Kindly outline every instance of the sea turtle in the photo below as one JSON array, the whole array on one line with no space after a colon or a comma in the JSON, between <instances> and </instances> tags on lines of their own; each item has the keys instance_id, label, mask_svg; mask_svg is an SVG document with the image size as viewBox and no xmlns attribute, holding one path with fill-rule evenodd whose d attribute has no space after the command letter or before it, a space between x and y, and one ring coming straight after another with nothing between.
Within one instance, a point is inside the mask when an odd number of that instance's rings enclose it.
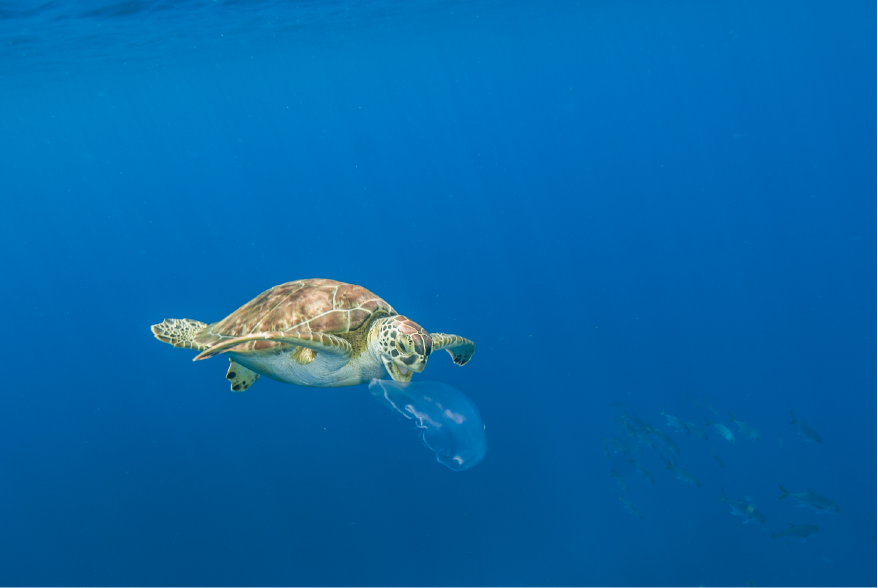
<instances>
[{"instance_id":1,"label":"sea turtle","mask_svg":"<svg viewBox=\"0 0 878 588\"><path fill-rule=\"evenodd\" d=\"M206 359L223 353L230 357L230 366L226 376L235 392L248 389L261 374L281 382L306 386L331 387L355 385L381 378L387 372L394 381L409 382L414 372L421 373L434 349L447 349L455 364L466 365L476 349L472 341L456 335L426 332L421 326L399 314L381 298L362 287L327 279L307 279L282 284L267 290L222 320L210 325L190 319L166 319L152 328L153 335L162 342L199 351L194 361Z\"/></svg>"}]
</instances>

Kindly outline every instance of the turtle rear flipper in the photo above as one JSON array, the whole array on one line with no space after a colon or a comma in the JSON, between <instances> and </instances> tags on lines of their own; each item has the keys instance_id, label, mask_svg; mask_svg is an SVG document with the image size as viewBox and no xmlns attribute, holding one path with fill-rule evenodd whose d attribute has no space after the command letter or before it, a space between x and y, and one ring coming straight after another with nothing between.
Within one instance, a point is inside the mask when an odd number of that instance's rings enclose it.
<instances>
[{"instance_id":1,"label":"turtle rear flipper","mask_svg":"<svg viewBox=\"0 0 878 588\"><path fill-rule=\"evenodd\" d=\"M248 389L260 376L255 372L235 362L230 359L230 367L225 377L230 381L232 392L241 392Z\"/></svg>"},{"instance_id":2,"label":"turtle rear flipper","mask_svg":"<svg viewBox=\"0 0 878 588\"><path fill-rule=\"evenodd\" d=\"M195 337L207 324L191 319L165 319L162 323L151 326L151 329L154 335L158 340L180 348L188 348L200 351L206 349L206 345L196 342Z\"/></svg>"}]
</instances>

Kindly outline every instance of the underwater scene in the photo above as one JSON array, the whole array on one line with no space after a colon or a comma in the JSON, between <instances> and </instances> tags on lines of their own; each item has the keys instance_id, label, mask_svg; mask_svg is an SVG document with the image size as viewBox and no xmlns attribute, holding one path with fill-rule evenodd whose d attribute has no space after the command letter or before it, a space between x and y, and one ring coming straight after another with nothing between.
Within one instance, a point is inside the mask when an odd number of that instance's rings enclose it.
<instances>
[{"instance_id":1,"label":"underwater scene","mask_svg":"<svg viewBox=\"0 0 878 588\"><path fill-rule=\"evenodd\" d=\"M0 448L0 585L725 586L867 586L876 584L876 265L874 5L854 2L410 0L0 0L0 263L5 329Z\"/></svg>"}]
</instances>

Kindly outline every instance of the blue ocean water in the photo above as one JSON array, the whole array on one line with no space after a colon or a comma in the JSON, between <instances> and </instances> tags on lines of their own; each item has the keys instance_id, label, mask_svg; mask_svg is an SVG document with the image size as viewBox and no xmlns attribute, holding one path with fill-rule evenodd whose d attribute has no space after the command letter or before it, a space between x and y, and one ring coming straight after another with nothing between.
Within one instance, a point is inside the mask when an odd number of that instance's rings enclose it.
<instances>
[{"instance_id":1,"label":"blue ocean water","mask_svg":"<svg viewBox=\"0 0 878 588\"><path fill-rule=\"evenodd\" d=\"M0 585L875 585L876 517L874 8L864 3L776 2L270 1L0 1L0 182L6 334L0 436ZM148 327L170 317L217 321L272 285L317 276L363 285L430 331L458 334L476 341L476 354L463 368L438 352L415 381L440 381L470 396L483 418L489 450L481 463L461 473L446 468L422 445L412 424L373 399L366 386L326 389L289 386L263 377L244 393L230 393L224 357L192 363L193 353L156 342ZM795 494L809 490L838 504L840 514L816 512L781 496L780 485ZM761 435L727 442L706 421L725 424L731 412ZM765 524L731 515L721 493L765 515ZM804 542L775 537L792 523L820 528ZM790 412L822 436L822 444L798 434ZM663 412L708 433L674 432ZM676 477L662 459L697 478L700 488ZM629 460L631 456L656 479L652 485Z\"/></svg>"}]
</instances>

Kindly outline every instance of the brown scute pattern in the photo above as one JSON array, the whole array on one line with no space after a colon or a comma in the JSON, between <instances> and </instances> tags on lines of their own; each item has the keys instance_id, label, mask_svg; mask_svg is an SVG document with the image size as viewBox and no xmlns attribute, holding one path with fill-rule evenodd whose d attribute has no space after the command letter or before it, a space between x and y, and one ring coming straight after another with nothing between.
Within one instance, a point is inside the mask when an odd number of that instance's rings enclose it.
<instances>
[{"instance_id":1,"label":"brown scute pattern","mask_svg":"<svg viewBox=\"0 0 878 588\"><path fill-rule=\"evenodd\" d=\"M352 310L348 312L352 324L364 324L370 316L371 312L363 310Z\"/></svg>"},{"instance_id":2,"label":"brown scute pattern","mask_svg":"<svg viewBox=\"0 0 878 588\"><path fill-rule=\"evenodd\" d=\"M440 333L430 333L434 350L446 349L451 356L455 364L462 366L469 362L473 355L475 350L475 344L470 340L459 336Z\"/></svg>"},{"instance_id":3,"label":"brown scute pattern","mask_svg":"<svg viewBox=\"0 0 878 588\"><path fill-rule=\"evenodd\" d=\"M155 337L161 341L180 348L188 348L202 351L208 346L195 341L195 336L207 326L206 324L201 322L190 319L165 319L162 323L152 326L151 329Z\"/></svg>"},{"instance_id":4,"label":"brown scute pattern","mask_svg":"<svg viewBox=\"0 0 878 588\"><path fill-rule=\"evenodd\" d=\"M348 332L347 323L350 311L334 311L318 316L317 316L308 323L311 330L319 332ZM344 330L337 330L338 326L345 326Z\"/></svg>"},{"instance_id":5,"label":"brown scute pattern","mask_svg":"<svg viewBox=\"0 0 878 588\"><path fill-rule=\"evenodd\" d=\"M392 316L396 314L392 307L379 297L362 287L326 279L307 279L278 285L262 293L227 317L200 332L195 341L202 349L220 344L230 339L251 336L257 333L346 333L354 331L368 321L378 312L385 316ZM270 346L278 346L279 342L271 342Z\"/></svg>"}]
</instances>

